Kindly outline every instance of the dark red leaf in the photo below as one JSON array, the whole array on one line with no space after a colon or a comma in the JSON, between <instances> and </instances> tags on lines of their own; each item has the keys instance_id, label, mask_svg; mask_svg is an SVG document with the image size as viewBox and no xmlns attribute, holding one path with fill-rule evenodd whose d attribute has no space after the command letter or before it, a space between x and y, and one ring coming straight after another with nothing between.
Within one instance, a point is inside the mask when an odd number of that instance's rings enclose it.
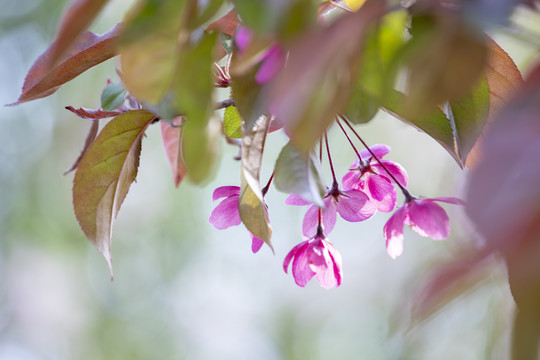
<instances>
[{"instance_id":1,"label":"dark red leaf","mask_svg":"<svg viewBox=\"0 0 540 360\"><path fill-rule=\"evenodd\" d=\"M116 48L115 44L118 37L120 24L117 24L113 29L102 35L97 35L88 31L82 33L73 45L62 57L54 67L50 67L51 46L34 62L25 79L19 99L14 103L9 105L14 105L48 96L57 91L60 86L76 77L85 71L102 62L116 55Z\"/></svg>"},{"instance_id":2,"label":"dark red leaf","mask_svg":"<svg viewBox=\"0 0 540 360\"><path fill-rule=\"evenodd\" d=\"M67 106L66 109L72 112L78 116L85 119L93 120L97 120L116 116L121 113L117 111L106 111L99 109L92 109L80 108L76 109L71 106Z\"/></svg>"},{"instance_id":3,"label":"dark red leaf","mask_svg":"<svg viewBox=\"0 0 540 360\"><path fill-rule=\"evenodd\" d=\"M86 30L100 12L108 0L77 0L72 3L63 17L56 38L50 48L48 60L49 62L48 66L53 67L56 63L69 48L81 33Z\"/></svg>"},{"instance_id":4,"label":"dark red leaf","mask_svg":"<svg viewBox=\"0 0 540 360\"><path fill-rule=\"evenodd\" d=\"M239 23L238 17L234 9L214 22L208 25L206 29L208 31L215 31L232 36L234 33L236 28Z\"/></svg>"}]
</instances>

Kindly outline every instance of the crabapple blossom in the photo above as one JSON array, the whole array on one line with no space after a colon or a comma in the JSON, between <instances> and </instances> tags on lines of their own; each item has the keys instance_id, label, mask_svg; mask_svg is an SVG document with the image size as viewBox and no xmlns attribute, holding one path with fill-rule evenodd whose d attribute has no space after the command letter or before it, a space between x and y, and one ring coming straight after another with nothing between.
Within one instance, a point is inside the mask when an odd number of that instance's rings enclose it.
<instances>
[{"instance_id":1,"label":"crabapple blossom","mask_svg":"<svg viewBox=\"0 0 540 360\"><path fill-rule=\"evenodd\" d=\"M383 229L388 255L394 259L403 253L403 228L405 224L420 235L426 237L430 237L435 240L442 240L448 237L450 230L449 218L443 208L434 202L437 201L451 204L464 205L463 200L453 197L442 197L429 199L415 198L411 197L405 201L404 205L397 210L390 218L385 225Z\"/></svg>"},{"instance_id":2,"label":"crabapple blossom","mask_svg":"<svg viewBox=\"0 0 540 360\"><path fill-rule=\"evenodd\" d=\"M280 71L284 64L286 55L284 50L278 43L274 43L262 54L259 60L260 64L261 64L255 76L256 83L265 84L274 78L276 74ZM247 47L251 41L253 35L251 30L244 26L240 26L236 32L235 39L240 55Z\"/></svg>"},{"instance_id":3,"label":"crabapple blossom","mask_svg":"<svg viewBox=\"0 0 540 360\"><path fill-rule=\"evenodd\" d=\"M393 184L393 180L366 148L360 152L361 161L357 158L351 166L351 170L342 179L343 186L347 188L358 189L364 192L369 198L371 203L381 212L390 212L395 208L397 199L397 194ZM384 144L379 144L369 147L373 153L381 162L388 171L399 181L402 186L406 186L408 178L405 169L400 165L394 162L387 160L381 160L384 156L390 152L390 147Z\"/></svg>"},{"instance_id":4,"label":"crabapple blossom","mask_svg":"<svg viewBox=\"0 0 540 360\"><path fill-rule=\"evenodd\" d=\"M240 187L236 186L225 186L214 189L213 197L214 201L221 198L226 197L212 212L209 221L215 227L220 230L222 230L232 226L238 226L241 222L240 214L238 208L240 192ZM252 252L257 253L264 243L264 241L250 233L250 236L252 240Z\"/></svg>"},{"instance_id":5,"label":"crabapple blossom","mask_svg":"<svg viewBox=\"0 0 540 360\"><path fill-rule=\"evenodd\" d=\"M297 285L303 287L315 276L323 288L339 287L342 281L342 262L341 255L320 231L316 236L302 242L295 246L286 256L283 263L283 269L287 274L289 265L292 259L292 274Z\"/></svg>"},{"instance_id":6,"label":"crabapple blossom","mask_svg":"<svg viewBox=\"0 0 540 360\"><path fill-rule=\"evenodd\" d=\"M325 208L322 211L322 224L326 233L330 233L334 227L337 219L337 212L345 220L351 222L358 222L363 221L371 217L376 212L376 208L369 202L369 198L362 191L354 189L339 189L336 182L332 188L328 190L323 199ZM318 214L319 208L315 205L307 202L296 194L292 194L287 197L285 203L289 205L311 205L308 209L304 218L302 231L304 236L309 237L313 236L317 232L318 220Z\"/></svg>"}]
</instances>

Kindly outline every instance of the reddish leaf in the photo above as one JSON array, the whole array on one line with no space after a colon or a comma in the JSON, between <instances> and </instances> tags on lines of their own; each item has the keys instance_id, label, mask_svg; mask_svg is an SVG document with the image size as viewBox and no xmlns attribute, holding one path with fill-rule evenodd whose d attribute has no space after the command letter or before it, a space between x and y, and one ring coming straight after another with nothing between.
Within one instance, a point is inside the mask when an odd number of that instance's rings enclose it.
<instances>
[{"instance_id":1,"label":"reddish leaf","mask_svg":"<svg viewBox=\"0 0 540 360\"><path fill-rule=\"evenodd\" d=\"M208 32L213 31L218 31L218 32L232 36L234 33L236 28L239 23L238 17L234 9L228 12L228 13L217 20L208 25L206 29Z\"/></svg>"},{"instance_id":2,"label":"reddish leaf","mask_svg":"<svg viewBox=\"0 0 540 360\"><path fill-rule=\"evenodd\" d=\"M84 32L79 36L74 44L53 68L49 67L52 48L50 47L41 55L32 66L25 79L20 97L16 102L9 105L16 105L24 102L41 98L48 96L57 91L60 86L76 77L85 71L98 64L116 55L116 48L115 44L118 37L119 29L119 24L108 32L102 35L97 35L91 32Z\"/></svg>"},{"instance_id":3,"label":"reddish leaf","mask_svg":"<svg viewBox=\"0 0 540 360\"><path fill-rule=\"evenodd\" d=\"M186 174L187 170L184 163L182 152L182 142L183 130L181 126L183 120L182 116L177 118L173 119L171 123L163 120L160 121L161 125L161 133L166 154L173 176L175 185L177 188Z\"/></svg>"},{"instance_id":4,"label":"reddish leaf","mask_svg":"<svg viewBox=\"0 0 540 360\"><path fill-rule=\"evenodd\" d=\"M52 68L60 58L73 43L82 32L86 30L100 12L108 0L75 0L70 6L64 16L61 23L55 40L49 49L48 66Z\"/></svg>"},{"instance_id":5,"label":"reddish leaf","mask_svg":"<svg viewBox=\"0 0 540 360\"><path fill-rule=\"evenodd\" d=\"M484 129L488 128L494 117L517 89L524 83L520 72L515 64L508 54L496 43L490 38L487 43L488 47L488 64L485 70L489 91L489 110L488 117ZM470 168L475 167L479 159L479 155L483 134L482 132L470 152L465 163Z\"/></svg>"},{"instance_id":6,"label":"reddish leaf","mask_svg":"<svg viewBox=\"0 0 540 360\"><path fill-rule=\"evenodd\" d=\"M269 107L275 116L285 122L285 126L290 129L291 137L296 147L302 151L309 151L328 127L334 120L336 113L341 111L347 102L351 85L351 76L350 67L358 58L368 28L374 21L382 16L384 9L383 1L368 1L358 12L347 14L335 21L330 27L320 30L313 31L302 37L290 50L287 65L280 74L273 85Z\"/></svg>"},{"instance_id":7,"label":"reddish leaf","mask_svg":"<svg viewBox=\"0 0 540 360\"><path fill-rule=\"evenodd\" d=\"M67 106L66 109L72 112L78 116L85 119L96 120L117 116L121 113L117 111L106 111L99 109L92 109L80 108L76 109L71 106Z\"/></svg>"},{"instance_id":8,"label":"reddish leaf","mask_svg":"<svg viewBox=\"0 0 540 360\"><path fill-rule=\"evenodd\" d=\"M77 168L79 165L83 157L84 156L95 139L98 133L99 127L99 119L91 122L91 126L86 138L82 149L79 155L70 168L65 171L63 175L66 175Z\"/></svg>"},{"instance_id":9,"label":"reddish leaf","mask_svg":"<svg viewBox=\"0 0 540 360\"><path fill-rule=\"evenodd\" d=\"M90 242L103 254L110 268L112 278L111 238L114 221L131 184L135 180L139 163L142 136L146 128L156 118L153 114L145 110L127 111L114 118L106 125L83 157L74 178L73 191L73 201L75 214L84 233Z\"/></svg>"}]
</instances>

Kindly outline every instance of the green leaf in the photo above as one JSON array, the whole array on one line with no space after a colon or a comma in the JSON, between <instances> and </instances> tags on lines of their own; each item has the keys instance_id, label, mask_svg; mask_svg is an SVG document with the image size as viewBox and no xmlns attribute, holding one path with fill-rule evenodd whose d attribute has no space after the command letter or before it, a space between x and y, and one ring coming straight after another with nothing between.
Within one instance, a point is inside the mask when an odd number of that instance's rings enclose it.
<instances>
[{"instance_id":1,"label":"green leaf","mask_svg":"<svg viewBox=\"0 0 540 360\"><path fill-rule=\"evenodd\" d=\"M103 110L107 111L111 111L121 106L124 101L126 94L126 92L121 83L109 83L103 90L101 96L101 106Z\"/></svg>"},{"instance_id":2,"label":"green leaf","mask_svg":"<svg viewBox=\"0 0 540 360\"><path fill-rule=\"evenodd\" d=\"M279 155L275 167L275 176L274 180L276 188L283 192L296 194L305 200L314 204L320 207L325 207L322 198L326 190L322 178L322 174L319 160L312 154L300 151L290 142L284 146Z\"/></svg>"},{"instance_id":3,"label":"green leaf","mask_svg":"<svg viewBox=\"0 0 540 360\"><path fill-rule=\"evenodd\" d=\"M382 105L383 109L402 121L419 129L429 135L445 148L461 167L463 165L455 148L453 130L450 121L444 113L438 107L431 107L429 111L421 115L415 113L411 114L407 112L405 104L408 101L405 95L397 91L393 91L392 93L382 99Z\"/></svg>"},{"instance_id":4,"label":"green leaf","mask_svg":"<svg viewBox=\"0 0 540 360\"><path fill-rule=\"evenodd\" d=\"M104 256L108 264L112 275L111 241L113 224L122 203L126 196L131 184L136 178L141 148L142 137L147 127L154 119L155 115L145 110L127 111L114 118L105 126L84 155L79 165L74 179L73 190L73 201L75 214L81 228L88 239Z\"/></svg>"},{"instance_id":5,"label":"green leaf","mask_svg":"<svg viewBox=\"0 0 540 360\"><path fill-rule=\"evenodd\" d=\"M251 233L265 242L273 249L270 241L272 230L269 222L265 203L260 185L260 173L265 142L270 121L269 117L262 115L251 130L243 129L242 146L242 179L240 196L239 201L239 211L242 221L246 227Z\"/></svg>"},{"instance_id":6,"label":"green leaf","mask_svg":"<svg viewBox=\"0 0 540 360\"><path fill-rule=\"evenodd\" d=\"M222 126L220 120L212 117L203 127L196 123L188 119L183 127L183 131L182 152L184 161L187 171L188 178L194 183L198 184L202 183L209 178L216 164L217 156L219 152L219 147L222 134Z\"/></svg>"},{"instance_id":7,"label":"green leaf","mask_svg":"<svg viewBox=\"0 0 540 360\"><path fill-rule=\"evenodd\" d=\"M458 101L451 102L450 105L453 116L456 129L456 141L459 155L462 161L465 162L469 153L473 147L481 132L487 120L490 99L488 83L486 78L482 77L477 86L463 98Z\"/></svg>"},{"instance_id":8,"label":"green leaf","mask_svg":"<svg viewBox=\"0 0 540 360\"><path fill-rule=\"evenodd\" d=\"M242 119L238 111L235 106L230 106L225 109L224 113L223 124L226 137L235 138L242 138L242 133L241 129Z\"/></svg>"}]
</instances>

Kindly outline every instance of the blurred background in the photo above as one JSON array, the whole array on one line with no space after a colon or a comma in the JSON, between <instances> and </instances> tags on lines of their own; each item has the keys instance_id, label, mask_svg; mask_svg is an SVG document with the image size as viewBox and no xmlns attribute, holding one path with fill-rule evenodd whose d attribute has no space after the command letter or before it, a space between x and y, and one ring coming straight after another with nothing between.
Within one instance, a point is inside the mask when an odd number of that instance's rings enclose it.
<instances>
[{"instance_id":1,"label":"blurred background","mask_svg":"<svg viewBox=\"0 0 540 360\"><path fill-rule=\"evenodd\" d=\"M71 198L72 174L61 176L78 155L90 124L65 110L65 106L98 108L100 94L108 77L118 80L113 59L76 78L50 97L14 107L0 107L0 335L0 360L66 359L430 359L507 359L513 304L502 265L492 266L487 278L429 318L418 322L410 316L423 284L439 264L452 260L464 244L475 242L461 208L445 205L452 222L452 236L443 242L435 242L405 229L405 253L395 261L387 256L381 229L390 215L381 212L367 222L351 224L340 220L329 237L343 257L344 280L341 287L325 291L314 279L302 289L282 269L282 260L291 248L301 241L301 223L306 208L284 206L285 195L272 188L267 195L275 255L266 246L257 254L251 254L249 236L242 226L218 232L207 220L213 208L212 191L219 186L239 184L239 163L233 159L238 150L223 141L221 162L213 180L203 188L185 182L176 190L165 157L157 124L150 127L145 138L137 182L133 184L117 220L113 240L114 283L110 281L106 263L97 250L85 239L72 212ZM66 0L0 0L0 105L15 101L32 62L51 44ZM368 144L387 143L393 148L388 158L403 165L408 170L411 192L428 197L461 195L467 175L437 143L425 135L382 113L372 123L356 127ZM335 128L329 137L339 177L343 176L355 156ZM103 33L120 20L131 1L114 0L90 29ZM503 34L494 36L524 69L532 55L531 45ZM266 182L286 137L278 132L268 136L262 180ZM528 21L526 14L518 14L520 21ZM327 182L330 173L324 164Z\"/></svg>"}]
</instances>

